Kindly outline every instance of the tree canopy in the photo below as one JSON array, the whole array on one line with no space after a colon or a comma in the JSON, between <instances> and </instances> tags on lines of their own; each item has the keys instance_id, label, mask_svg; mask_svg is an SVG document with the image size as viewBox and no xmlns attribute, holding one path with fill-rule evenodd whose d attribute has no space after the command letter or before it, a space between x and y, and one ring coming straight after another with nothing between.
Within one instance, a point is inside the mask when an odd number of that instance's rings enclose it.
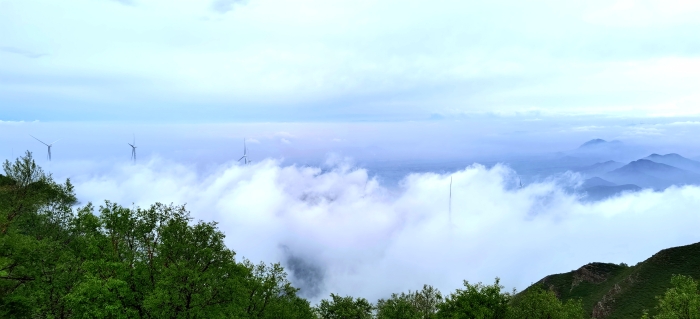
<instances>
[{"instance_id":1,"label":"tree canopy","mask_svg":"<svg viewBox=\"0 0 700 319\"><path fill-rule=\"evenodd\" d=\"M659 313L652 318L656 319L700 319L700 291L698 288L698 282L689 276L677 275L673 275L671 281L671 287L662 295L657 297L658 302L657 309ZM646 312L641 318L648 319L649 315Z\"/></svg>"},{"instance_id":2,"label":"tree canopy","mask_svg":"<svg viewBox=\"0 0 700 319\"><path fill-rule=\"evenodd\" d=\"M4 162L0 186L0 317L5 318L308 318L314 318L311 306L307 300L298 297L280 264L254 264L244 259L238 262L235 252L224 245L224 233L217 229L215 222L193 221L184 206L155 204L147 208L130 209L108 201L96 208L91 203L74 210L77 201L70 181L57 184L34 163L30 152L14 163Z\"/></svg>"}]
</instances>

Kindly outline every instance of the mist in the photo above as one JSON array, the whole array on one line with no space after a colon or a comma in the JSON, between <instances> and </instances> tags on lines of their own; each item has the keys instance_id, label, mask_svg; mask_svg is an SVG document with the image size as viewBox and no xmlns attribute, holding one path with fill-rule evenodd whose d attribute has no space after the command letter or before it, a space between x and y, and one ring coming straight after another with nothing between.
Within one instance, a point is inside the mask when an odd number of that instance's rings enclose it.
<instances>
[{"instance_id":1,"label":"mist","mask_svg":"<svg viewBox=\"0 0 700 319\"><path fill-rule=\"evenodd\" d=\"M81 204L112 201L128 207L146 207L156 202L185 205L196 219L218 222L228 246L237 252L237 258L247 258L255 262L282 262L301 295L315 302L332 292L375 299L430 284L447 293L461 286L462 280L490 282L497 276L507 288L523 289L546 275L570 271L590 262L637 263L661 249L700 241L696 228L699 222L700 188L696 186L670 187L662 191L642 190L591 203L574 191L585 178L570 170L547 172L537 170L548 157L565 155L590 138L620 140L626 147L617 160L633 160L654 152L677 152L691 158L698 155L695 138L700 122L682 118L665 118L642 122L637 119L573 119L523 116L446 119L436 121L385 123L268 123L160 124L0 122L2 152L7 159L15 157L30 149L39 163L58 180L71 178ZM45 161L46 148L28 134L50 141L60 139L52 149L53 161ZM236 162L243 152L244 137L252 164L246 165ZM136 138L137 161L130 161L130 144ZM452 201L450 205L450 178L452 182Z\"/></svg>"},{"instance_id":2,"label":"mist","mask_svg":"<svg viewBox=\"0 0 700 319\"><path fill-rule=\"evenodd\" d=\"M74 180L80 201L98 203L106 199L128 206L147 206L155 202L186 204L196 219L217 221L225 234L227 243L238 255L259 262L282 262L305 297L315 301L332 293L365 297L371 300L430 284L446 292L460 287L463 280L488 282L499 276L506 286L521 289L549 274L569 271L593 261L636 264L660 249L699 241L696 226L700 220L696 210L700 202L700 188L691 186L679 188L673 187L661 192L644 191L594 203L584 203L564 189L581 181L576 174L563 175L544 183L534 183L518 189L515 172L506 166L497 165L489 169L477 164L449 174L412 174L403 179L399 191L390 191L368 175L365 169L342 163L323 169L315 167L285 166L274 160L266 160L247 166L226 163L207 175L200 175L189 166L153 158L149 163L119 166L107 175L81 176ZM450 177L452 181L452 211L449 207Z\"/></svg>"},{"instance_id":3,"label":"mist","mask_svg":"<svg viewBox=\"0 0 700 319\"><path fill-rule=\"evenodd\" d=\"M47 142L59 140L53 149L55 174L71 162L90 161L112 163L128 161L131 153L130 143L136 139L139 160L155 156L198 165L221 164L241 156L243 149L243 139L247 138L251 159L278 158L288 163L321 165L329 154L351 158L358 163L368 165L385 162L422 162L435 163L458 162L456 169L475 162L497 162L525 156L545 155L574 149L586 141L596 138L621 141L630 146L630 155L619 160L631 160L644 154L676 152L690 158L700 156L700 143L694 138L700 131L700 122L691 117L630 118L592 117L554 117L537 114L524 114L517 116L488 115L413 122L361 122L287 123L283 122L253 123L67 122L0 122L0 157L11 158L27 150L35 152L40 160L45 157L46 147L32 138L30 134Z\"/></svg>"},{"instance_id":4,"label":"mist","mask_svg":"<svg viewBox=\"0 0 700 319\"><path fill-rule=\"evenodd\" d=\"M700 241L696 228L699 222L700 187L672 187L662 192L643 191L593 203L585 203L565 189L580 182L578 174L565 174L541 183L534 183L518 188L515 172L504 164L489 168L476 164L448 174L422 173L409 175L401 181L399 190L388 189L367 174L367 170L341 162L324 168L281 164L275 160L264 160L245 167L227 162L208 174L200 174L191 166L160 159L153 159L146 163L118 165L104 175L77 175L74 180L80 201L99 203L106 198L129 207L145 207L155 202L185 204L196 219L218 221L227 243L238 255L256 262L281 262L289 272L293 283L301 288L300 295L316 301L332 292L375 299L430 284L448 293L461 286L462 280L490 282L498 275L506 287L522 289L549 274L569 271L593 261L635 264L664 248ZM449 202L450 178L452 182L451 212Z\"/></svg>"}]
</instances>

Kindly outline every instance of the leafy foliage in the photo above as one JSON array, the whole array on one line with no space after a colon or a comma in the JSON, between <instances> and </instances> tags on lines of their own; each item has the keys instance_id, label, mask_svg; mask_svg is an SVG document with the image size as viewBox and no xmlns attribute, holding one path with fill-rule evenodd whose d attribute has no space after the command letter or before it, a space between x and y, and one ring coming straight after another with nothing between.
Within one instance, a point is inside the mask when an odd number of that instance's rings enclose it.
<instances>
[{"instance_id":1,"label":"leafy foliage","mask_svg":"<svg viewBox=\"0 0 700 319\"><path fill-rule=\"evenodd\" d=\"M654 317L658 312L656 296L660 295L672 287L671 279L674 274L679 274L696 278L700 278L700 243L664 249L646 260L633 266L611 264L593 263L571 272L548 276L524 291L537 287L553 291L563 301L581 299L586 316L610 319L627 318L638 318L642 316L644 309L648 310L648 315Z\"/></svg>"},{"instance_id":2,"label":"leafy foliage","mask_svg":"<svg viewBox=\"0 0 700 319\"><path fill-rule=\"evenodd\" d=\"M249 261L237 262L233 251L224 246L224 236L213 222L193 222L184 206L155 204L147 209L129 209L107 201L97 209L90 204L74 211L77 202L71 183L57 184L34 163L30 152L13 164L6 162L3 166L5 172L0 181L0 318L313 318L312 308L306 300L299 298L280 264L252 265Z\"/></svg>"},{"instance_id":3,"label":"leafy foliage","mask_svg":"<svg viewBox=\"0 0 700 319\"><path fill-rule=\"evenodd\" d=\"M560 301L552 291L547 291L538 287L527 292L513 303L511 317L521 319L538 319L542 318L555 319L583 319L585 316L582 306L581 301L572 299L565 302Z\"/></svg>"},{"instance_id":4,"label":"leafy foliage","mask_svg":"<svg viewBox=\"0 0 700 319\"><path fill-rule=\"evenodd\" d=\"M392 294L390 299L379 299L376 305L376 317L379 319L392 319L396 318L417 319L427 319L436 318L438 305L442 302L443 298L440 292L432 286L424 285L423 289L419 291L397 294Z\"/></svg>"},{"instance_id":5,"label":"leafy foliage","mask_svg":"<svg viewBox=\"0 0 700 319\"><path fill-rule=\"evenodd\" d=\"M507 318L509 315L509 303L511 299L512 295L501 291L504 287L500 285L500 279L496 277L494 285L484 285L480 283L473 285L464 280L464 289L459 289L446 298L444 302L438 305L438 309L437 318L462 319L494 319Z\"/></svg>"},{"instance_id":6,"label":"leafy foliage","mask_svg":"<svg viewBox=\"0 0 700 319\"><path fill-rule=\"evenodd\" d=\"M672 287L667 290L663 295L657 297L659 303L657 307L659 313L652 318L659 319L700 319L700 290L698 290L698 282L687 276L679 275L674 275L671 280ZM641 317L644 318L650 318L647 312Z\"/></svg>"},{"instance_id":7,"label":"leafy foliage","mask_svg":"<svg viewBox=\"0 0 700 319\"><path fill-rule=\"evenodd\" d=\"M316 310L318 316L323 319L368 319L372 318L373 305L363 298L354 298L350 296L343 297L335 294L330 294L331 300L322 300Z\"/></svg>"}]
</instances>

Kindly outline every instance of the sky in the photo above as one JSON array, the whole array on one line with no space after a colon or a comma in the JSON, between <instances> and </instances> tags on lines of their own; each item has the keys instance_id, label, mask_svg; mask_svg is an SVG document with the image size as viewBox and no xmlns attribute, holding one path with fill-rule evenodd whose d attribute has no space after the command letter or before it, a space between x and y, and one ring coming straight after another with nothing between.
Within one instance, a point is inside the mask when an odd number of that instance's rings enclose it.
<instances>
[{"instance_id":1,"label":"sky","mask_svg":"<svg viewBox=\"0 0 700 319\"><path fill-rule=\"evenodd\" d=\"M375 299L431 284L446 293L460 287L463 281L492 283L497 275L506 287L522 289L547 275L572 270L592 261L636 264L661 249L700 241L697 233L700 186L672 187L662 192L644 191L594 203L585 202L568 190L581 184L583 176L568 171L526 180L523 188L516 187L525 162L559 156L594 138L621 141L629 152L614 160L629 161L654 153L676 153L700 161L700 22L698 1L416 1L226 0L204 1L126 0L0 0L0 159L13 159L27 151L58 180L71 179L81 204L110 200L129 207L146 207L156 202L186 205L196 219L218 222L236 256L258 262L282 262L302 295L315 302L332 292ZM241 166L244 138L251 164ZM48 148L35 139L53 144L51 162L46 157ZM137 160L132 162L130 143L136 142ZM449 202L450 180L454 182L452 207Z\"/></svg>"},{"instance_id":2,"label":"sky","mask_svg":"<svg viewBox=\"0 0 700 319\"><path fill-rule=\"evenodd\" d=\"M321 122L426 120L490 114L501 116L565 116L592 115L634 117L698 115L700 64L699 4L695 1L442 1L438 2L385 0L381 1L263 0L170 1L162 0L1 0L0 5L0 99L3 120L28 121L257 122Z\"/></svg>"}]
</instances>

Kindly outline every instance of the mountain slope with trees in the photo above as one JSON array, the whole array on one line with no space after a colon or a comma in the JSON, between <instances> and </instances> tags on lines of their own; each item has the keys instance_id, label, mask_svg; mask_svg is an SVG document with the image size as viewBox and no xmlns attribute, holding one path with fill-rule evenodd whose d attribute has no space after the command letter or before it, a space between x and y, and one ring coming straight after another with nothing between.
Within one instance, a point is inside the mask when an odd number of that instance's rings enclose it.
<instances>
[{"instance_id":1,"label":"mountain slope with trees","mask_svg":"<svg viewBox=\"0 0 700 319\"><path fill-rule=\"evenodd\" d=\"M656 297L662 295L673 286L671 280L674 275L682 275L694 278L700 278L700 243L665 249L634 266L620 265L605 263L591 263L571 272L547 276L522 292L535 288L553 291L563 301L580 299L587 314L592 318L640 318L646 309L652 316L658 314Z\"/></svg>"}]
</instances>

